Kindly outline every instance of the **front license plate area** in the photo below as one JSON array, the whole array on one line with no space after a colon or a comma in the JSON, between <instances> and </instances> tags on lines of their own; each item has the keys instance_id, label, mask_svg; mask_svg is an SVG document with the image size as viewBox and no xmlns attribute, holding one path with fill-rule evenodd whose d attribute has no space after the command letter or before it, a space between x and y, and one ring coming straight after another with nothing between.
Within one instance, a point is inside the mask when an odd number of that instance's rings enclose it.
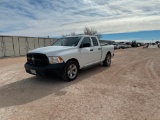
<instances>
[{"instance_id":1,"label":"front license plate area","mask_svg":"<svg viewBox=\"0 0 160 120\"><path fill-rule=\"evenodd\" d=\"M32 74L36 74L35 75L37 74L35 70L30 70Z\"/></svg>"}]
</instances>

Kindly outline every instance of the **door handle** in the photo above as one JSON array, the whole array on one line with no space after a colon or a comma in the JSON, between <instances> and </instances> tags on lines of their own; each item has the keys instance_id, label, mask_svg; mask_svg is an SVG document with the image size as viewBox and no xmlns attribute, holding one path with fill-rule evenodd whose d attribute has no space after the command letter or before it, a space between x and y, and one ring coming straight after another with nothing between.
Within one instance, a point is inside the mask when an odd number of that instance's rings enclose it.
<instances>
[{"instance_id":1,"label":"door handle","mask_svg":"<svg viewBox=\"0 0 160 120\"><path fill-rule=\"evenodd\" d=\"M98 50L101 50L101 48L98 48Z\"/></svg>"},{"instance_id":2,"label":"door handle","mask_svg":"<svg viewBox=\"0 0 160 120\"><path fill-rule=\"evenodd\" d=\"M90 49L90 51L93 51L93 49Z\"/></svg>"}]
</instances>

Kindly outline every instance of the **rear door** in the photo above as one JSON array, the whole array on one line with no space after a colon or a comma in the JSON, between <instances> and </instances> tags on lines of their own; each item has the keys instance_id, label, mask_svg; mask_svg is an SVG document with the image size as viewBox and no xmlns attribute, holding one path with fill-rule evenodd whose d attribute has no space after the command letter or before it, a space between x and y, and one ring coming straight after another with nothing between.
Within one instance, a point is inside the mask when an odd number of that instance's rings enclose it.
<instances>
[{"instance_id":1,"label":"rear door","mask_svg":"<svg viewBox=\"0 0 160 120\"><path fill-rule=\"evenodd\" d=\"M95 37L91 37L91 38L93 45L93 52L94 54L93 59L92 63L93 61L93 63L100 62L101 58L101 50L102 52L101 48L102 49L98 42L97 38Z\"/></svg>"}]
</instances>

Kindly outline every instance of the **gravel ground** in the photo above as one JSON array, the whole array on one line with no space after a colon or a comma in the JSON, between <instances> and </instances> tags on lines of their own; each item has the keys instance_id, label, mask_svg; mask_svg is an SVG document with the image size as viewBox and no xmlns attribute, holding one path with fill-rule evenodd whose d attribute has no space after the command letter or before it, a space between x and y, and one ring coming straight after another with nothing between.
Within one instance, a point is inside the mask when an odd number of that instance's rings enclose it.
<instances>
[{"instance_id":1,"label":"gravel ground","mask_svg":"<svg viewBox=\"0 0 160 120\"><path fill-rule=\"evenodd\" d=\"M78 78L75 81L67 83L62 81L58 78L54 77L42 78L38 77L25 73L24 66L26 59L25 57L10 58L0 59L0 120L49 120L62 120L66 119L71 120L160 120L160 49L151 49L133 48L128 49L118 50L115 51L115 57L113 57L111 67L106 68L101 65L84 70L80 71Z\"/></svg>"}]
</instances>

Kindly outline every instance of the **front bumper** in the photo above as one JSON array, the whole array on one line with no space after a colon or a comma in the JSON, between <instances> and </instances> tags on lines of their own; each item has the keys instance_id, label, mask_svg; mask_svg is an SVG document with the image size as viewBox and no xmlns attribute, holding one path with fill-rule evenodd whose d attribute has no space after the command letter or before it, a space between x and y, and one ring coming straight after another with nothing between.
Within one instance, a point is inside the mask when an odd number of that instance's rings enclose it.
<instances>
[{"instance_id":1,"label":"front bumper","mask_svg":"<svg viewBox=\"0 0 160 120\"><path fill-rule=\"evenodd\" d=\"M48 74L54 74L58 75L63 72L63 71L65 64L66 63L52 64L45 66L41 66L33 65L28 63L27 62L24 66L27 73L35 75L43 75L41 76ZM35 71L35 73L31 72L34 71Z\"/></svg>"}]
</instances>

